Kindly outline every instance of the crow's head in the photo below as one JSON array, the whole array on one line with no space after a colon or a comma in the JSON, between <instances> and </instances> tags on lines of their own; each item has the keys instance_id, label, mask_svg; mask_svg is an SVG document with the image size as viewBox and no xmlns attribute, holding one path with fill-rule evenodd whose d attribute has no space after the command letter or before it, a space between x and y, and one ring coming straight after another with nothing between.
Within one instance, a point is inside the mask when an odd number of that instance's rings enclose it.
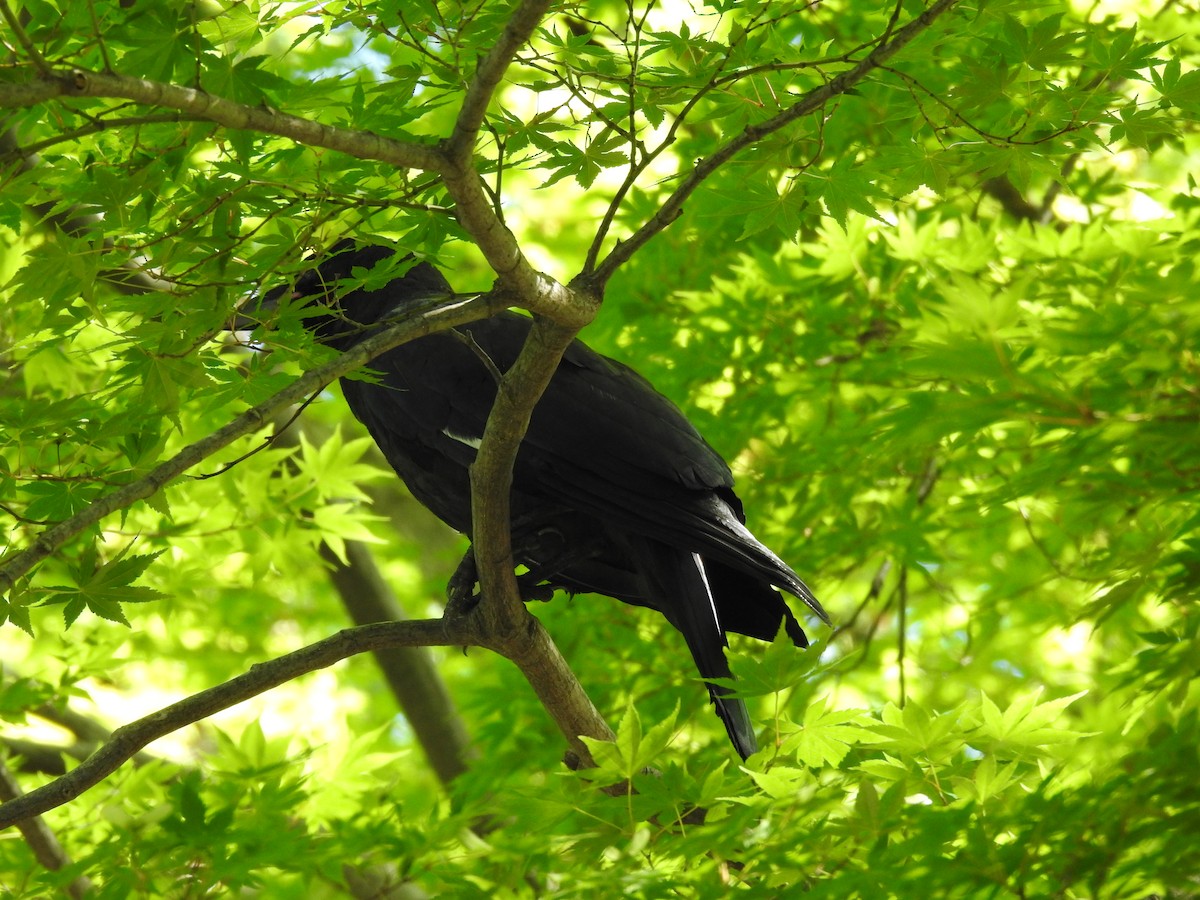
<instances>
[{"instance_id":1,"label":"crow's head","mask_svg":"<svg viewBox=\"0 0 1200 900\"><path fill-rule=\"evenodd\" d=\"M275 288L263 295L261 302L249 304L249 309L258 311L256 316L241 316L240 321L261 320L287 300L305 302L301 322L319 341L340 350L346 350L370 332L370 327L407 303L417 299L452 294L452 288L438 270L425 261L410 265L412 254L396 258L396 249L383 245L364 245L344 237L319 261L313 255L306 262L318 263L298 277L293 283Z\"/></svg>"}]
</instances>

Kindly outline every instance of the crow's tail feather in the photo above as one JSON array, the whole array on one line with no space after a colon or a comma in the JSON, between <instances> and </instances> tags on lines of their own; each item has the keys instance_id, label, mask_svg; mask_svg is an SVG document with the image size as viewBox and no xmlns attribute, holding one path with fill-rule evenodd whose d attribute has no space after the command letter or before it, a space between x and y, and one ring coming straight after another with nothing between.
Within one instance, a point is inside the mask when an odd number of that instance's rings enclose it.
<instances>
[{"instance_id":1,"label":"crow's tail feather","mask_svg":"<svg viewBox=\"0 0 1200 900\"><path fill-rule=\"evenodd\" d=\"M648 593L654 598L656 606L684 636L701 676L707 679L732 677L724 652L727 642L703 559L700 554L679 549L651 539L635 541L639 571L646 577ZM723 722L733 745L743 760L758 749L753 726L744 702L731 696L727 689L709 683L708 689L717 714Z\"/></svg>"}]
</instances>

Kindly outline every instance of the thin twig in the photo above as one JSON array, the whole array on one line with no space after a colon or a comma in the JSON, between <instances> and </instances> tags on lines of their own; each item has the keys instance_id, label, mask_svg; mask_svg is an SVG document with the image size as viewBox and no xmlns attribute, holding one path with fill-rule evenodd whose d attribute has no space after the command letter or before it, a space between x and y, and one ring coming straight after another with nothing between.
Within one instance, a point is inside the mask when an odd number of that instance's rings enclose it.
<instances>
[{"instance_id":1,"label":"thin twig","mask_svg":"<svg viewBox=\"0 0 1200 900\"><path fill-rule=\"evenodd\" d=\"M53 69L37 49L23 27L20 21L6 0L0 0L0 15L14 35L34 66L43 77L53 77Z\"/></svg>"},{"instance_id":2,"label":"thin twig","mask_svg":"<svg viewBox=\"0 0 1200 900\"><path fill-rule=\"evenodd\" d=\"M890 41L879 45L858 64L805 94L802 98L778 114L757 125L748 126L738 135L709 156L697 163L651 218L629 237L615 246L587 280L597 290L601 290L612 274L646 243L673 222L682 212L684 203L698 187L731 158L768 135L817 110L834 97L847 92L931 26L937 18L955 6L960 0L939 0L898 31Z\"/></svg>"},{"instance_id":3,"label":"thin twig","mask_svg":"<svg viewBox=\"0 0 1200 900\"><path fill-rule=\"evenodd\" d=\"M503 380L503 374L499 369L492 358L474 337L472 333L458 328L447 329L447 333L467 346L485 367L496 385L500 385Z\"/></svg>"},{"instance_id":4,"label":"thin twig","mask_svg":"<svg viewBox=\"0 0 1200 900\"><path fill-rule=\"evenodd\" d=\"M323 385L301 402L284 423L258 445L245 453L210 473L203 473L194 477L198 480L205 480L220 476L251 457L265 450L279 439L313 401L320 395L324 388Z\"/></svg>"},{"instance_id":5,"label":"thin twig","mask_svg":"<svg viewBox=\"0 0 1200 900\"><path fill-rule=\"evenodd\" d=\"M111 60L109 56L100 25L99 20L96 14L94 0L87 0L94 33L104 66L104 71L110 73L114 71Z\"/></svg>"}]
</instances>

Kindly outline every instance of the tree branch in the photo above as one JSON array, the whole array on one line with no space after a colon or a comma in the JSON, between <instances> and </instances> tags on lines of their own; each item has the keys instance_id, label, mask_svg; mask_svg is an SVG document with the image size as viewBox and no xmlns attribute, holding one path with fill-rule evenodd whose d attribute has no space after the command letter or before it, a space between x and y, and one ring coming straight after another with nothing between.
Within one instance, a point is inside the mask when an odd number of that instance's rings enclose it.
<instances>
[{"instance_id":1,"label":"tree branch","mask_svg":"<svg viewBox=\"0 0 1200 900\"><path fill-rule=\"evenodd\" d=\"M520 46L527 42L549 5L548 0L523 0L512 13L499 40L480 62L462 104L452 135L441 145L447 163L442 175L460 220L499 277L499 283L522 306L546 317L536 320L520 356L501 382L472 471L472 536L483 602L475 609L480 634L490 648L512 660L520 668L564 734L581 765L593 764L580 735L612 740L612 735L545 631L524 607L515 581L510 528L510 495L514 461L535 405L556 370L562 354L579 329L593 318L598 298L594 293L574 291L537 272L523 255L516 240L497 215L475 167L475 143L491 98Z\"/></svg>"},{"instance_id":2,"label":"tree branch","mask_svg":"<svg viewBox=\"0 0 1200 900\"><path fill-rule=\"evenodd\" d=\"M519 48L526 43L551 4L548 0L523 0L509 18L499 40L479 63L461 105L451 137L444 144L445 155L456 165L464 165L473 162L475 143L492 97Z\"/></svg>"},{"instance_id":3,"label":"tree branch","mask_svg":"<svg viewBox=\"0 0 1200 900\"><path fill-rule=\"evenodd\" d=\"M448 191L455 201L455 211L460 223L467 230L499 278L500 286L513 294L515 304L577 329L587 324L594 317L595 305L534 269L522 252L513 234L499 218L475 166L475 143L492 96L519 48L529 39L550 3L546 0L524 0L511 15L500 38L478 65L461 107L451 136L439 145L443 160L439 170Z\"/></svg>"},{"instance_id":4,"label":"tree branch","mask_svg":"<svg viewBox=\"0 0 1200 900\"><path fill-rule=\"evenodd\" d=\"M19 579L77 534L98 523L107 515L153 495L170 481L241 436L263 426L283 407L297 402L329 382L361 366L387 350L431 333L487 317L502 309L495 293L468 297L434 298L406 308L404 317L383 331L361 342L334 360L308 372L266 401L248 410L214 433L192 444L142 477L96 500L79 513L46 529L25 549L13 555L0 569L0 589L11 590Z\"/></svg>"},{"instance_id":5,"label":"tree branch","mask_svg":"<svg viewBox=\"0 0 1200 900\"><path fill-rule=\"evenodd\" d=\"M73 771L30 792L0 805L0 829L39 815L74 799L115 771L137 752L155 740L312 671L326 667L355 654L398 647L429 646L464 646L475 642L468 629L458 628L453 620L411 620L362 626L344 630L330 637L284 656L251 666L249 671L222 684L196 694L115 730L109 741Z\"/></svg>"},{"instance_id":6,"label":"tree branch","mask_svg":"<svg viewBox=\"0 0 1200 900\"><path fill-rule=\"evenodd\" d=\"M438 171L444 166L442 154L432 146L390 139L370 132L342 128L287 114L269 107L244 105L199 90L143 79L76 68L64 73L46 74L25 84L0 84L0 107L29 107L55 98L72 97L123 98L145 105L176 109L190 116L215 122L227 128L250 130L284 137L305 145L339 151L358 158L379 160L399 167Z\"/></svg>"},{"instance_id":7,"label":"tree branch","mask_svg":"<svg viewBox=\"0 0 1200 900\"><path fill-rule=\"evenodd\" d=\"M534 406L557 369L559 360L577 331L543 319L537 319L518 358L501 382L471 474L473 539L482 595L487 600L479 607L484 632L497 638L493 648L513 661L519 667L566 738L581 767L595 765L580 735L609 741L615 738L540 623L525 609L515 581L510 528L510 498L514 458L528 426Z\"/></svg>"},{"instance_id":8,"label":"tree branch","mask_svg":"<svg viewBox=\"0 0 1200 900\"><path fill-rule=\"evenodd\" d=\"M845 93L930 27L937 18L955 6L960 0L938 0L896 33L891 40L879 45L855 66L805 94L801 99L773 117L757 125L748 126L736 137L697 164L648 221L623 242L619 242L587 279L597 290L601 290L613 273L647 242L673 222L682 212L684 203L699 186L719 168L740 152L770 134L819 109L832 98Z\"/></svg>"}]
</instances>

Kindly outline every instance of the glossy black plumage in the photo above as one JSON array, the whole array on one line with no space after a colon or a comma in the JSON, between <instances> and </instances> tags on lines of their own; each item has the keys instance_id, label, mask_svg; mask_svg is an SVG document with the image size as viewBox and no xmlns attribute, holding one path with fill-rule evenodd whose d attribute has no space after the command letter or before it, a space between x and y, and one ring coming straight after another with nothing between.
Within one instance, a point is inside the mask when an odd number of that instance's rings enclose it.
<instances>
[{"instance_id":1,"label":"glossy black plumage","mask_svg":"<svg viewBox=\"0 0 1200 900\"><path fill-rule=\"evenodd\" d=\"M770 641L782 622L796 644L807 644L802 629L775 587L797 596L824 621L827 615L797 575L747 530L729 468L679 410L636 372L574 341L534 413L515 465L512 505L517 558L548 583L572 593L593 592L660 611L684 636L702 677L730 677L724 651L727 630ZM381 355L370 364L380 381L342 379L346 401L416 498L454 529L470 534L469 464L473 461L496 392L495 375L478 355L484 352L502 373L514 362L530 326L529 318L507 313L460 328L471 339L444 333L421 338ZM296 281L295 295L317 301L303 321L322 342L344 350L370 331L369 327L410 300L452 292L435 268L422 262L376 291L355 289L337 299L336 282L393 256L393 248L342 241L319 266ZM744 758L756 749L754 731L743 702L710 685L710 695L736 749Z\"/></svg>"}]
</instances>

